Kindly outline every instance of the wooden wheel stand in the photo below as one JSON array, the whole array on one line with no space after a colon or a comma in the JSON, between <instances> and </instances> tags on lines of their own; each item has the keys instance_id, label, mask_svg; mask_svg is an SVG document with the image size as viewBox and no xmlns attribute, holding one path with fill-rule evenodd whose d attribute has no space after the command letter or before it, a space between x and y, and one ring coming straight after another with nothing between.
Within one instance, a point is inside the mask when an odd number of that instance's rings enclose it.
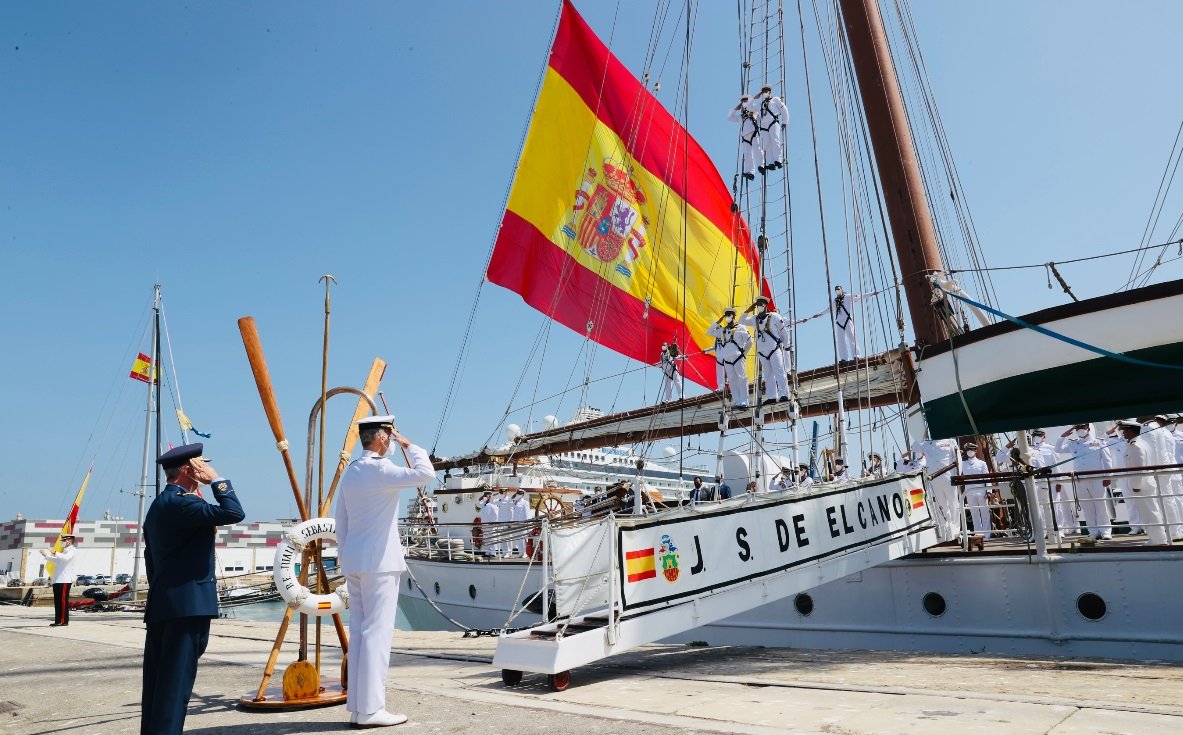
<instances>
[{"instance_id":1,"label":"wooden wheel stand","mask_svg":"<svg viewBox=\"0 0 1183 735\"><path fill-rule=\"evenodd\" d=\"M317 617L313 660L309 662L308 614L300 613L300 646L297 660L287 666L282 677L282 685L269 687L295 608L288 606L282 619L258 689L239 698L239 705L247 709L284 711L342 704L347 698L347 677L348 637L340 614L334 613L332 618L343 655L339 679L322 676L320 617ZM312 426L319 414L321 459L317 509L320 517L330 510L336 489L358 437L356 422L365 416L377 414L376 405L371 397L376 394L387 364L379 358L375 358L363 389L341 388L326 391L322 371L322 392L310 418L309 439L312 444ZM243 317L238 323L260 396L285 467L295 498L301 523L310 519L312 454L310 445L309 452L306 496L302 496L292 463L257 329L252 317ZM323 493L324 404L329 396L345 392L359 395L358 404L348 430L327 497ZM303 551L300 584L307 584L308 570L314 562L317 571L314 592L329 592L329 585L321 557L321 542L315 540ZM329 300L326 280L325 364L327 360Z\"/></svg>"}]
</instances>

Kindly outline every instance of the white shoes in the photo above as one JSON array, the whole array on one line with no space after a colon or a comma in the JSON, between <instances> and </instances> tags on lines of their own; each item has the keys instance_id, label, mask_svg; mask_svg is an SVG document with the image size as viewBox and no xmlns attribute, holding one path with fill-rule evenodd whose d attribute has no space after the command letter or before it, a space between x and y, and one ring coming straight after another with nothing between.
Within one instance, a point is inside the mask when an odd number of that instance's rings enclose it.
<instances>
[{"instance_id":1,"label":"white shoes","mask_svg":"<svg viewBox=\"0 0 1183 735\"><path fill-rule=\"evenodd\" d=\"M407 716L401 713L395 714L390 713L383 709L374 713L366 714L355 713L351 715L350 726L355 729L368 728L374 728L398 725L407 722Z\"/></svg>"}]
</instances>

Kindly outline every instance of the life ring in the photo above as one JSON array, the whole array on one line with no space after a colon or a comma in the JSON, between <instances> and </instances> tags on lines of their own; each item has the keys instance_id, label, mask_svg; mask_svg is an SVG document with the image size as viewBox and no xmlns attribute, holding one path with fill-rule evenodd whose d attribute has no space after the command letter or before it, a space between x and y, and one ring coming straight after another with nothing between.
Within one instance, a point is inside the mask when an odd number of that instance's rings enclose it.
<instances>
[{"instance_id":1,"label":"life ring","mask_svg":"<svg viewBox=\"0 0 1183 735\"><path fill-rule=\"evenodd\" d=\"M482 519L478 516L473 519L473 526L471 535L474 549L481 549L483 545L483 530L481 527Z\"/></svg>"},{"instance_id":2,"label":"life ring","mask_svg":"<svg viewBox=\"0 0 1183 735\"><path fill-rule=\"evenodd\" d=\"M542 530L538 527L533 527L529 532L526 540L525 549L525 555L527 559L534 558L536 553L541 556L543 545L540 536Z\"/></svg>"},{"instance_id":3,"label":"life ring","mask_svg":"<svg viewBox=\"0 0 1183 735\"><path fill-rule=\"evenodd\" d=\"M336 591L325 594L312 593L309 588L301 584L295 569L296 561L307 544L319 540L336 540L335 519L322 517L311 519L286 530L277 547L273 568L273 578L276 588L289 607L295 608L298 612L312 616L322 616L336 614L348 608L348 592L345 585L339 586Z\"/></svg>"}]
</instances>

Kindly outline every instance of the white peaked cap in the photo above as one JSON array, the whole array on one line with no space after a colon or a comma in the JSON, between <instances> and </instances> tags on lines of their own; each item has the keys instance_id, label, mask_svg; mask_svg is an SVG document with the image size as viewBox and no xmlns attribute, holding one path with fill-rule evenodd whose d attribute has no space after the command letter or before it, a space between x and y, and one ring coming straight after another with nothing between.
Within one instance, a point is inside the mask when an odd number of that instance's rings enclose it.
<instances>
[{"instance_id":1,"label":"white peaked cap","mask_svg":"<svg viewBox=\"0 0 1183 735\"><path fill-rule=\"evenodd\" d=\"M357 423L359 431L369 428L393 427L395 423L395 417L392 415L384 415L380 416L371 416L360 419Z\"/></svg>"}]
</instances>

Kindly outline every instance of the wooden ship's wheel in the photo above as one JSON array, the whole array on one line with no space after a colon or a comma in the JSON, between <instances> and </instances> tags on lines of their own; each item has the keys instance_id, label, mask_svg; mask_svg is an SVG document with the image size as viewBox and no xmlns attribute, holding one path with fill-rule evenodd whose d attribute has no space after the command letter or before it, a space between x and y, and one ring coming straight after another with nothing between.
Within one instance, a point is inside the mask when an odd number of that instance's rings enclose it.
<instances>
[{"instance_id":1,"label":"wooden ship's wheel","mask_svg":"<svg viewBox=\"0 0 1183 735\"><path fill-rule=\"evenodd\" d=\"M560 498L553 494L547 494L539 499L535 507L535 517L540 518L544 517L553 519L561 516L564 512L564 506Z\"/></svg>"}]
</instances>

